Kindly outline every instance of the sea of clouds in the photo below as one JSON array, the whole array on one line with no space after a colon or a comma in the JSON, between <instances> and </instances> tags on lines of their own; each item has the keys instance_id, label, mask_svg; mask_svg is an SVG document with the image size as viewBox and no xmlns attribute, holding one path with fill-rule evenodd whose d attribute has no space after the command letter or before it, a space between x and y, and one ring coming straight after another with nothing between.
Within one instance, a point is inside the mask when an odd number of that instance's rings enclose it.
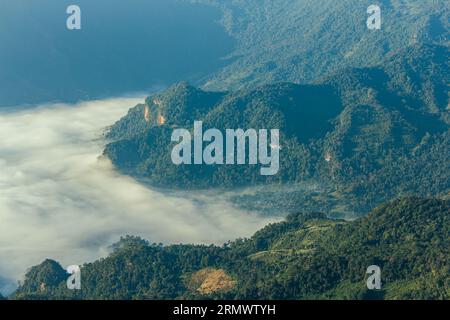
<instances>
[{"instance_id":1,"label":"sea of clouds","mask_svg":"<svg viewBox=\"0 0 450 320\"><path fill-rule=\"evenodd\" d=\"M229 203L222 195L211 193L202 195L189 193L168 194L145 187L133 179L116 172L109 161L100 157L105 143L102 137L105 128L116 121L143 98L119 98L79 103L74 105L54 104L30 108L10 109L0 112L0 292L10 293L29 267L49 258L59 261L64 267L94 260L107 254L110 245L126 234L142 236L152 242L173 243L212 243L219 244L235 238L249 236L258 229L275 220L241 210Z\"/></svg>"}]
</instances>

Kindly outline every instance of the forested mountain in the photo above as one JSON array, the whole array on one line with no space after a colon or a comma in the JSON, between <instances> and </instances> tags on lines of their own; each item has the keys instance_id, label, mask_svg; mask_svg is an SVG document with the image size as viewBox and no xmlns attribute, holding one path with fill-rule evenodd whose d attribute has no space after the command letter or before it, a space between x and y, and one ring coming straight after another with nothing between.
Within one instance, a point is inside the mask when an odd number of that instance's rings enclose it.
<instances>
[{"instance_id":1,"label":"forested mountain","mask_svg":"<svg viewBox=\"0 0 450 320\"><path fill-rule=\"evenodd\" d=\"M82 12L82 30L68 31L64 22L67 18L66 9L73 2L45 0L38 2L18 0L13 3L0 2L0 41L2 45L0 52L0 106L57 101L69 102L147 90L155 86L188 79L211 90L232 90L283 81L298 83L314 82L346 67L364 67L377 65L387 57L413 44L432 44L449 45L449 5L447 0L376 0L382 11L382 29L378 31L367 30L367 7L374 2L370 0L282 0L272 1L250 0L155 0L151 1L131 0L125 2L118 0L77 0Z\"/></svg>"},{"instance_id":2,"label":"forested mountain","mask_svg":"<svg viewBox=\"0 0 450 320\"><path fill-rule=\"evenodd\" d=\"M199 0L205 3L221 8L223 15L222 24L236 42L235 50L230 56L232 62L223 68L205 84L206 88L213 90L225 90L254 87L258 85L283 81L302 83L316 81L344 68L368 67L377 65L388 57L410 46L420 44L432 44L449 45L450 4L444 0L429 1L415 0L382 0L378 1L364 0L342 0L338 1L322 0L284 0L272 1L250 0ZM368 6L378 4L381 8L382 30L368 30L366 24Z\"/></svg>"},{"instance_id":3,"label":"forested mountain","mask_svg":"<svg viewBox=\"0 0 450 320\"><path fill-rule=\"evenodd\" d=\"M388 59L379 67L343 70L315 85L302 85L282 83L231 92L207 92L184 83L178 84L161 93L148 97L145 103L134 108L108 131L107 137L112 140L103 153L122 171L144 180L154 186L176 188L238 187L267 184L315 182L327 189L326 203L332 201L350 202L355 211L364 213L379 204L401 194L415 194L432 196L446 194L450 189L450 162L448 151L450 144L448 87L450 75L447 46L413 46ZM233 129L280 129L280 170L276 176L261 176L258 165L213 166L201 165L173 165L170 154L174 144L169 141L174 128L192 129L194 120L203 120L204 128ZM312 205L313 209L328 210L327 204Z\"/></svg>"},{"instance_id":4,"label":"forested mountain","mask_svg":"<svg viewBox=\"0 0 450 320\"><path fill-rule=\"evenodd\" d=\"M113 252L106 258L82 266L82 290L74 291L67 290L64 271L58 263L48 260L30 269L23 283L11 298L20 299L171 299L179 298L210 299L224 298L239 299L450 299L450 290L448 257L450 253L450 204L449 200L427 199L410 197L396 200L378 207L367 216L354 221L330 220L322 213L299 213L288 216L285 222L270 225L259 231L249 239L240 239L221 246L177 245L165 246L153 244L137 237L125 237L112 247ZM369 291L366 287L366 268L374 264L381 268L382 290Z\"/></svg>"}]
</instances>

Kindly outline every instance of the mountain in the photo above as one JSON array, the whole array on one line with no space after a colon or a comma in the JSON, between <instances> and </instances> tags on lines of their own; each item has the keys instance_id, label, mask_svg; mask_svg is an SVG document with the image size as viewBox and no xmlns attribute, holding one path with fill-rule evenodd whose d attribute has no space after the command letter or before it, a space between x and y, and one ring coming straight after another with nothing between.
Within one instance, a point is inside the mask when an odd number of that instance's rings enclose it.
<instances>
[{"instance_id":1,"label":"mountain","mask_svg":"<svg viewBox=\"0 0 450 320\"><path fill-rule=\"evenodd\" d=\"M229 92L210 92L181 83L146 99L146 103L132 108L127 115L109 129L106 136L111 141L106 147L104 153L120 171L136 177L154 186L169 188L234 188L269 184L275 186L284 183L303 184L307 182L318 183L324 191L324 197L307 209L330 211L332 202L351 207L355 212L364 213L381 203L401 194L412 194L434 196L449 193L450 160L447 151L450 145L448 85L450 78L447 46L418 46L405 49L401 54L391 57L379 67L343 70L315 85L300 85L289 83L265 85L256 89L246 89ZM280 172L273 176L261 176L260 165L176 165L171 162L171 151L175 144L170 142L174 128L185 128L192 131L194 120L203 120L204 131L208 128L227 129L280 129Z\"/></svg>"},{"instance_id":2,"label":"mountain","mask_svg":"<svg viewBox=\"0 0 450 320\"><path fill-rule=\"evenodd\" d=\"M201 2L217 7L223 12L222 25L236 43L233 53L229 56L231 62L210 78L203 86L210 90L231 90L254 87L275 82L284 82L305 83L314 82L345 68L356 68L376 66L382 61L408 47L416 45L449 45L449 36L450 6L447 1L395 0L383 0L374 2L370 0L343 0L339 1L319 0L287 0L271 1L249 0L201 0ZM374 4L379 5L381 10L381 30L368 30L366 23L368 17L367 8Z\"/></svg>"},{"instance_id":3,"label":"mountain","mask_svg":"<svg viewBox=\"0 0 450 320\"><path fill-rule=\"evenodd\" d=\"M144 91L187 79L209 90L234 90L278 82L311 83L328 76L343 68L357 68L377 65L391 55L415 44L449 45L449 6L446 0L425 1L419 0L377 0L382 10L382 29L378 31L367 30L367 7L374 2L370 0L283 0L271 1L249 0L132 0L125 2L118 0L77 1L82 13L82 30L69 31L66 27L66 8L73 3L67 0L59 1L43 0L38 3L22 0L12 3L0 2L0 41L3 45L0 51L0 106L7 106L56 101L71 102Z\"/></svg>"},{"instance_id":4,"label":"mountain","mask_svg":"<svg viewBox=\"0 0 450 320\"><path fill-rule=\"evenodd\" d=\"M231 299L450 299L449 266L447 262L450 251L450 201L409 197L396 200L376 208L368 216L349 222L341 220L330 220L322 213L299 213L289 215L285 222L270 225L259 231L249 239L239 239L221 246L177 245L165 246L153 244L137 237L125 237L113 246L113 251L107 258L86 264L81 268L82 278L82 291L67 291L64 280L58 284L53 281L59 274L47 261L31 269L24 282L11 298L20 299L181 299L185 298L202 299L226 298ZM366 271L369 265L378 265L381 269L382 290L371 291L366 288Z\"/></svg>"}]
</instances>

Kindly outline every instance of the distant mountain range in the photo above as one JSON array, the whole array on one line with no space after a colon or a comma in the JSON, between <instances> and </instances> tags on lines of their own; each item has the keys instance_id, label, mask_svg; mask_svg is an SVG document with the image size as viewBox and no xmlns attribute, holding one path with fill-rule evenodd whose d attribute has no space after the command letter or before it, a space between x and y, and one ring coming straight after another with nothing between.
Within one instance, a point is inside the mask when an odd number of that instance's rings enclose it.
<instances>
[{"instance_id":1,"label":"distant mountain range","mask_svg":"<svg viewBox=\"0 0 450 320\"><path fill-rule=\"evenodd\" d=\"M162 246L134 237L125 237L113 246L113 251L107 258L86 264L81 268L82 278L82 290L69 291L66 287L67 274L57 262L48 260L30 269L23 283L11 298L16 299L215 299L223 298L230 299L450 299L449 267L448 260L450 244L450 202L436 199L403 198L378 207L366 217L352 222L327 219L325 215L317 213L301 213L288 216L286 222L270 225L259 231L250 239L232 241L220 247L187 245ZM371 264L381 267L382 290L368 290L366 286L366 270Z\"/></svg>"},{"instance_id":2,"label":"distant mountain range","mask_svg":"<svg viewBox=\"0 0 450 320\"><path fill-rule=\"evenodd\" d=\"M148 97L145 103L132 108L127 115L108 130L107 138L113 141L107 145L104 153L118 169L159 187L180 188L239 187L263 184L297 183L314 181L328 188L328 198L349 200L357 212L364 213L381 203L401 194L413 194L435 196L450 192L450 160L448 156L450 142L449 91L450 75L447 46L413 46L388 59L378 67L343 70L316 85L299 85L288 83L266 85L253 90L247 89L231 92L207 92L184 83L175 85L161 93ZM205 128L232 129L281 129L280 171L278 175L265 177L260 175L258 165L217 166L213 165L173 165L170 154L174 144L169 141L174 128L192 128L194 120L202 120ZM328 206L318 206L323 211Z\"/></svg>"}]
</instances>

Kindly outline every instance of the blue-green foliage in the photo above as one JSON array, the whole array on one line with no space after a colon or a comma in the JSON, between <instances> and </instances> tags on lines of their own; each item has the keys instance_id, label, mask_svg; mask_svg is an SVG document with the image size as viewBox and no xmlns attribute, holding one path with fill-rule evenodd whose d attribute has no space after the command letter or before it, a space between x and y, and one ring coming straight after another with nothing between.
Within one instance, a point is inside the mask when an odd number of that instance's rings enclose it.
<instances>
[{"instance_id":1,"label":"blue-green foliage","mask_svg":"<svg viewBox=\"0 0 450 320\"><path fill-rule=\"evenodd\" d=\"M31 269L22 285L12 297L18 299L168 299L183 298L206 299L214 298L247 299L450 299L449 267L448 260L450 244L450 204L448 200L412 198L403 198L378 207L366 217L350 222L327 219L323 213L299 213L288 216L285 222L270 225L259 231L249 239L239 239L221 246L178 245L166 246L151 244L137 237L126 237L113 246L113 252L106 258L82 266L82 290L74 292L65 289L65 280L58 283L52 280L63 271L59 266L58 273L48 268L48 261ZM189 279L194 272L206 268L222 268L237 282L231 290L210 295L203 295L189 285ZM370 291L366 289L366 268L374 263L382 269L382 291Z\"/></svg>"},{"instance_id":2,"label":"blue-green foliage","mask_svg":"<svg viewBox=\"0 0 450 320\"><path fill-rule=\"evenodd\" d=\"M436 195L445 194L450 190L449 127L450 119L447 111L449 74L448 49L441 46L418 46L405 49L401 54L389 58L382 67L343 70L315 85L302 85L282 83L224 93L206 92L184 83L173 86L166 91L148 98L147 104L151 114L149 123L144 118L144 106L140 105L134 108L111 128L107 136L114 141L106 146L105 153L121 171L144 179L152 185L175 188L206 188L211 187L232 188L265 184L316 182L333 194L334 200L326 199L326 203L339 199L346 203L351 202L356 212L364 213L379 204L401 194ZM192 129L194 120L203 120L205 128L210 127L221 129L281 129L280 171L276 176L261 177L258 165L213 166L199 165L173 165L170 152L175 144L169 141L172 130L179 127ZM158 115L162 115L166 121L163 125L157 123ZM315 209L328 210L329 206L318 204Z\"/></svg>"}]
</instances>

